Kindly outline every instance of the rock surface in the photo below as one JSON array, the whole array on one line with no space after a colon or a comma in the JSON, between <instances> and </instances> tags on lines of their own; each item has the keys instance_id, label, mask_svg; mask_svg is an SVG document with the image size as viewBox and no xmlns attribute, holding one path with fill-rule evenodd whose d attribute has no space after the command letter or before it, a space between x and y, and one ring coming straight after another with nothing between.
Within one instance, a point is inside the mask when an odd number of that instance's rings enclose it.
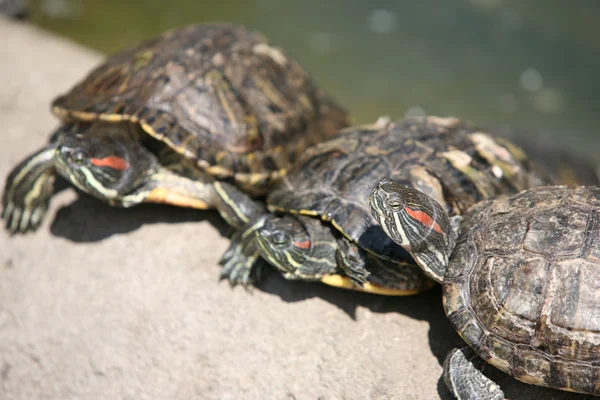
<instances>
[{"instance_id":1,"label":"rock surface","mask_svg":"<svg viewBox=\"0 0 600 400\"><path fill-rule=\"evenodd\" d=\"M47 218L37 233L12 238L0 231L0 399L418 399L451 398L440 379L441 363L448 350L462 342L443 315L439 288L412 298L386 298L340 290L322 285L284 281L275 271L252 294L219 281L217 261L227 246L226 229L215 213L156 206L140 206L128 210L112 208L69 188L56 194ZM58 121L48 112L51 99L69 88L100 60L102 56L32 27L0 19L0 119L2 126L0 153L0 177L2 184L11 167L43 144ZM585 398L527 386L497 371L493 374L511 398Z\"/></svg>"}]
</instances>

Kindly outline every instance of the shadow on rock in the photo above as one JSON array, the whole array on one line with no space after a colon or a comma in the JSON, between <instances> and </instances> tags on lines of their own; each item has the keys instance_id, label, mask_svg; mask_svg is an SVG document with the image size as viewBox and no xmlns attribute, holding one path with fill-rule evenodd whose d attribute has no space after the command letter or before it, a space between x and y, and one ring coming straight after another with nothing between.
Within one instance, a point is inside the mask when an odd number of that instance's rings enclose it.
<instances>
[{"instance_id":1,"label":"shadow on rock","mask_svg":"<svg viewBox=\"0 0 600 400\"><path fill-rule=\"evenodd\" d=\"M228 237L229 227L215 211L209 211L174 207L166 205L150 204L143 204L129 208L111 207L90 196L79 194L78 198L72 203L59 209L50 229L53 235L71 240L75 242L96 242L107 238L113 235L126 233L136 230L145 224L160 223L174 223L207 221L217 228L222 236Z\"/></svg>"},{"instance_id":2,"label":"shadow on rock","mask_svg":"<svg viewBox=\"0 0 600 400\"><path fill-rule=\"evenodd\" d=\"M432 353L442 366L446 356L453 348L466 346L464 342L456 332L446 317L442 305L442 291L440 286L415 296L399 297L390 297L333 288L320 283L311 283L287 280L273 268L269 267L263 280L257 289L278 296L286 302L295 302L318 297L338 307L352 319L356 319L356 310L360 307L364 307L375 313L383 313L398 312L411 318L429 322L429 343ZM500 385L508 398L517 400L534 398L575 400L596 399L593 397L533 386L521 382L487 364L484 370L487 376ZM437 388L440 399L447 400L453 399L441 376Z\"/></svg>"},{"instance_id":3,"label":"shadow on rock","mask_svg":"<svg viewBox=\"0 0 600 400\"><path fill-rule=\"evenodd\" d=\"M347 314L352 319L356 319L356 311L358 307L364 307L375 313L387 313L396 312L418 320L428 321L430 325L429 334L429 340L432 352L441 365L450 349L464 344L447 319L443 310L441 298L441 287L438 286L428 291L415 296L397 297L382 296L330 287L320 283L310 283L287 280L273 269L259 286L260 290L278 296L286 302L293 302L302 301L314 297L318 297L336 306Z\"/></svg>"}]
</instances>

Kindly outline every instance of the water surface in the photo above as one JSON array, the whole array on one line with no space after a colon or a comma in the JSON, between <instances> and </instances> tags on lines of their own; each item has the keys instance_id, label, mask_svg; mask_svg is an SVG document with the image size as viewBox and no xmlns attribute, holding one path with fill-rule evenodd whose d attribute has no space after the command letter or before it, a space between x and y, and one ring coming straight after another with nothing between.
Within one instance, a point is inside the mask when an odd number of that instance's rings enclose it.
<instances>
[{"instance_id":1,"label":"water surface","mask_svg":"<svg viewBox=\"0 0 600 400\"><path fill-rule=\"evenodd\" d=\"M544 131L593 156L600 147L600 100L600 40L600 2L592 0L458 0L448 1L428 0L410 1L388 0L371 1L349 0L222 0L216 1L174 0L33 0L33 22L107 54L170 28L196 22L230 21L258 29L300 61L316 80L354 113L357 123L370 122L380 115L399 117L418 114L452 115L482 124L512 124L535 132Z\"/></svg>"}]
</instances>

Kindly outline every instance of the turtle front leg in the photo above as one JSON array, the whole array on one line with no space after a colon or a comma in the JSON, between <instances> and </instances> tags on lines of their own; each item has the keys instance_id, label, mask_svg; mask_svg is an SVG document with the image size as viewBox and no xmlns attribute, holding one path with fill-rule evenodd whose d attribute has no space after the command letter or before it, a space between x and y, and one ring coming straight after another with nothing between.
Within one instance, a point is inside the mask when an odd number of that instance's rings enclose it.
<instances>
[{"instance_id":1,"label":"turtle front leg","mask_svg":"<svg viewBox=\"0 0 600 400\"><path fill-rule=\"evenodd\" d=\"M483 374L481 370L486 362L478 356L469 346L458 349L453 349L446 358L443 367L443 378L448 388L455 397L460 400L501 400L505 399L503 391L492 381Z\"/></svg>"},{"instance_id":2,"label":"turtle front leg","mask_svg":"<svg viewBox=\"0 0 600 400\"><path fill-rule=\"evenodd\" d=\"M215 207L228 224L239 230L232 238L230 247L224 255L220 263L223 267L221 274L221 279L228 279L231 287L241 284L246 287L255 284L260 278L260 274L266 262L260 256L260 251L256 236L257 230L263 227L267 211L264 203L253 200L246 194L233 185L226 182L216 181L211 185L214 192Z\"/></svg>"},{"instance_id":3,"label":"turtle front leg","mask_svg":"<svg viewBox=\"0 0 600 400\"><path fill-rule=\"evenodd\" d=\"M220 276L221 279L227 279L232 287L240 284L247 288L256 284L260 277L264 262L260 257L260 253L254 235L256 227L250 226L245 230L238 231L232 238L230 246L223 256L219 264L223 267Z\"/></svg>"},{"instance_id":4,"label":"turtle front leg","mask_svg":"<svg viewBox=\"0 0 600 400\"><path fill-rule=\"evenodd\" d=\"M370 274L366 267L366 256L363 251L354 243L345 238L338 239L338 249L336 253L336 258L339 265L354 284L361 287L368 282L368 277Z\"/></svg>"},{"instance_id":5,"label":"turtle front leg","mask_svg":"<svg viewBox=\"0 0 600 400\"><path fill-rule=\"evenodd\" d=\"M37 230L48 208L50 199L53 194L55 178L57 174L54 163L56 151L56 145L52 143L28 157L16 166L8 176L2 199L2 213L1 218L5 220L6 229L12 234Z\"/></svg>"}]
</instances>

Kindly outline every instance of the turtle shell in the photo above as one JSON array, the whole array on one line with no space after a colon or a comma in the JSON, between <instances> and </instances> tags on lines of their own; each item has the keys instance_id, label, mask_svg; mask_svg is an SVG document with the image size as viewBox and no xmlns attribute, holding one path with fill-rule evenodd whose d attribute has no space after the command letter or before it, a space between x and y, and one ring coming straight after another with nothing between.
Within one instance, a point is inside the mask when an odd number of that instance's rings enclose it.
<instances>
[{"instance_id":1,"label":"turtle shell","mask_svg":"<svg viewBox=\"0 0 600 400\"><path fill-rule=\"evenodd\" d=\"M600 395L600 187L581 187L573 190L563 186L530 189L512 197L502 196L495 200L479 204L470 211L464 221L464 232L454 252L444 283L444 306L449 319L463 338L481 357L500 369L527 383L566 390Z\"/></svg>"},{"instance_id":2,"label":"turtle shell","mask_svg":"<svg viewBox=\"0 0 600 400\"><path fill-rule=\"evenodd\" d=\"M128 121L140 125L146 133L162 141L215 176L221 178L233 177L243 185L262 191L266 181L281 174L305 147L335 133L349 122L346 112L312 83L305 71L279 48L271 45L263 36L240 27L223 24L203 24L172 30L110 57L70 91L53 102L53 111L65 120L78 121L100 120L113 122Z\"/></svg>"},{"instance_id":3,"label":"turtle shell","mask_svg":"<svg viewBox=\"0 0 600 400\"><path fill-rule=\"evenodd\" d=\"M584 185L600 185L600 171L598 162L588 155L574 148L568 135L561 137L556 137L544 132L531 131L509 126L498 126L491 129L502 136L507 138L519 146L525 151L529 158L535 161L551 172L556 178L557 184L576 187Z\"/></svg>"},{"instance_id":4,"label":"turtle shell","mask_svg":"<svg viewBox=\"0 0 600 400\"><path fill-rule=\"evenodd\" d=\"M497 141L475 127L453 118L425 117L393 122L379 122L373 125L345 129L338 136L311 147L301 156L290 173L268 196L270 210L317 216L330 222L347 237L367 251L392 260L407 260L407 253L390 239L369 212L369 195L381 179L390 178L423 191L438 201L451 216L458 215L477 202L504 193L513 193L547 182L550 178L538 175L519 149L507 141Z\"/></svg>"}]
</instances>

